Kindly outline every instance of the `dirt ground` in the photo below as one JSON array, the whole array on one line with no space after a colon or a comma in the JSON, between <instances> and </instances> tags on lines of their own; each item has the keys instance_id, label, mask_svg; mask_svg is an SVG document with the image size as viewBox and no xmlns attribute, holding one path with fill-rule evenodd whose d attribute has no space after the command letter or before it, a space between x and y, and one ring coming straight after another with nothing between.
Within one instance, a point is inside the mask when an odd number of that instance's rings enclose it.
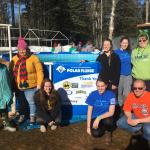
<instances>
[{"instance_id":1,"label":"dirt ground","mask_svg":"<svg viewBox=\"0 0 150 150\"><path fill-rule=\"evenodd\" d=\"M133 146L130 145L131 134L128 133L119 129L116 129L113 134L113 140L112 145L108 146L104 144L104 137L98 138L94 138L89 136L86 132L86 124L87 123L83 122L82 123L78 123L67 126L62 127L58 127L58 129L52 132L49 128L46 133L42 133L38 130L40 129L35 129L28 131L18 131L14 133L9 133L11 132L1 130L0 133L0 150L148 150L145 143L142 141L137 143Z\"/></svg>"}]
</instances>

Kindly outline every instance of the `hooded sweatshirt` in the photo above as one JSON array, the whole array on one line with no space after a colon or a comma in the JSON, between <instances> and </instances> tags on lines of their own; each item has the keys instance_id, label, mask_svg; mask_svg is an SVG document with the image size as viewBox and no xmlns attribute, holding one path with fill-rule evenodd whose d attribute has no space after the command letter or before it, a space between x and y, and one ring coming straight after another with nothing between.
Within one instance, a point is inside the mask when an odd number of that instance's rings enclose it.
<instances>
[{"instance_id":1,"label":"hooded sweatshirt","mask_svg":"<svg viewBox=\"0 0 150 150\"><path fill-rule=\"evenodd\" d=\"M135 79L150 80L150 43L148 43L148 45L143 49L142 49L138 46L137 48L133 50L131 57L131 62L133 66L132 71L132 75ZM146 35L148 38L149 41L149 37L147 33Z\"/></svg>"}]
</instances>

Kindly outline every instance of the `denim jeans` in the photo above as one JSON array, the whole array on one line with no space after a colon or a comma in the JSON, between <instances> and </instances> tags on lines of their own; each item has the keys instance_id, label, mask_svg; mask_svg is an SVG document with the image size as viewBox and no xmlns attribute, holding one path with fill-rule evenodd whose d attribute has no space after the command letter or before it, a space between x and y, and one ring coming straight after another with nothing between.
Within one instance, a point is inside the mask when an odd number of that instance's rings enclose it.
<instances>
[{"instance_id":1,"label":"denim jeans","mask_svg":"<svg viewBox=\"0 0 150 150\"><path fill-rule=\"evenodd\" d=\"M28 102L30 110L30 116L35 116L36 107L35 104L34 99L34 95L37 89L35 88L31 88L33 89L28 89L24 91L25 97Z\"/></svg>"},{"instance_id":2,"label":"denim jeans","mask_svg":"<svg viewBox=\"0 0 150 150\"><path fill-rule=\"evenodd\" d=\"M132 126L127 123L127 118L128 117L124 116L122 117L117 121L117 125L118 127L128 131L132 133L134 133L142 129L143 133L143 137L147 140L150 141L150 123L141 123L135 126ZM132 117L134 120L136 118L133 114Z\"/></svg>"}]
</instances>

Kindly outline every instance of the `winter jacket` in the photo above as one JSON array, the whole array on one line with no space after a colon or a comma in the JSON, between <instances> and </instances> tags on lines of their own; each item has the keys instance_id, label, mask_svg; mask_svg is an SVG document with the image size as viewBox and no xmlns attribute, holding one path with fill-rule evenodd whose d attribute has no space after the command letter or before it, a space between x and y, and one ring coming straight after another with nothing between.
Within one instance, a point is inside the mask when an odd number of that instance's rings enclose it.
<instances>
[{"instance_id":1,"label":"winter jacket","mask_svg":"<svg viewBox=\"0 0 150 150\"><path fill-rule=\"evenodd\" d=\"M28 76L27 83L30 85L26 88L30 89L28 88L35 88L33 87L41 86L42 81L44 76L43 72L43 68L41 63L38 57L32 54L28 59L27 57L26 63L26 67ZM14 69L15 65L19 59L19 58L17 55L13 57L10 65L12 72ZM20 74L19 76L20 71L18 69L17 84L18 89L22 90L27 89L23 87L22 89L19 85L20 81Z\"/></svg>"},{"instance_id":2,"label":"winter jacket","mask_svg":"<svg viewBox=\"0 0 150 150\"><path fill-rule=\"evenodd\" d=\"M118 86L120 77L120 60L118 56L118 55L113 52L112 51L111 57L109 57L104 53L99 55L97 59L97 62L98 60L101 64L102 66L102 69L99 75L99 77L105 80L106 81L110 83L108 84L114 84L112 85Z\"/></svg>"},{"instance_id":3,"label":"winter jacket","mask_svg":"<svg viewBox=\"0 0 150 150\"><path fill-rule=\"evenodd\" d=\"M9 104L12 97L12 93L11 89L10 80L9 73L6 66L2 64L0 64L0 109L5 109L8 104Z\"/></svg>"},{"instance_id":4,"label":"winter jacket","mask_svg":"<svg viewBox=\"0 0 150 150\"><path fill-rule=\"evenodd\" d=\"M53 90L52 90L51 94L53 94L56 100L56 101L55 105L52 106L50 110L49 111L48 104L47 102L46 105L43 107L40 102L40 90L36 92L34 98L34 99L36 106L36 110L37 116L41 118L47 123L51 122L49 121L54 121L60 123L61 121L61 104L60 97L57 91ZM46 101L48 102L48 100L46 97Z\"/></svg>"}]
</instances>

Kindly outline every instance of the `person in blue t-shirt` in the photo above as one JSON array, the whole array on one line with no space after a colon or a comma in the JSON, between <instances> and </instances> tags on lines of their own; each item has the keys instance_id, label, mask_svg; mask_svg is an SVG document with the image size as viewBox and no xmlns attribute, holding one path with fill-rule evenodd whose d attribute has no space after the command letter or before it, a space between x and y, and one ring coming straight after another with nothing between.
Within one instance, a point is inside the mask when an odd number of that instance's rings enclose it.
<instances>
[{"instance_id":1,"label":"person in blue t-shirt","mask_svg":"<svg viewBox=\"0 0 150 150\"><path fill-rule=\"evenodd\" d=\"M115 53L119 56L121 64L120 78L119 82L118 91L118 100L119 106L122 106L124 103L124 101L127 96L131 90L132 79L131 72L131 51L129 39L128 37L122 37L120 40L120 48L116 50L115 49Z\"/></svg>"},{"instance_id":2,"label":"person in blue t-shirt","mask_svg":"<svg viewBox=\"0 0 150 150\"><path fill-rule=\"evenodd\" d=\"M111 142L111 133L113 130L115 126L115 122L113 116L115 111L115 107L116 101L115 95L112 91L108 90L106 90L107 88L107 82L102 80L103 79L99 78L98 79L96 82L97 90L93 91L88 97L86 101L87 105L88 103L87 121L87 133L95 137L99 137L103 135L105 132L106 136L106 144L110 144Z\"/></svg>"}]
</instances>

